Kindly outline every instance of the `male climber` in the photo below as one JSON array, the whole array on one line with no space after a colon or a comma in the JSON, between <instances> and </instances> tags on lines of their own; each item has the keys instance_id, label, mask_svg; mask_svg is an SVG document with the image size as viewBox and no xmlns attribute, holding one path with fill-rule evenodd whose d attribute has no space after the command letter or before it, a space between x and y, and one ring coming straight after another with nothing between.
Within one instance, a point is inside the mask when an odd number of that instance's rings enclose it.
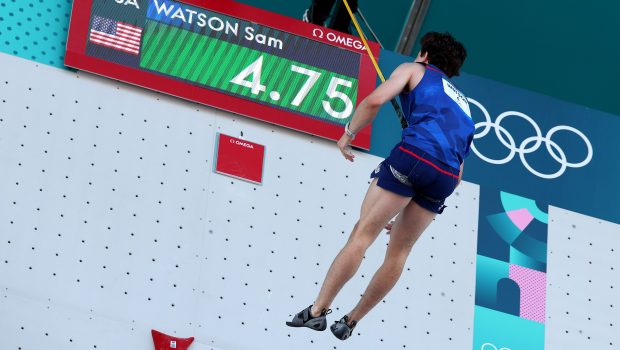
<instances>
[{"instance_id":1,"label":"male climber","mask_svg":"<svg viewBox=\"0 0 620 350\"><path fill-rule=\"evenodd\" d=\"M455 87L450 78L457 75L466 57L466 49L448 33L429 32L421 38L421 49L414 62L401 64L387 80L361 102L337 144L344 158L352 162L355 158L351 150L351 142L358 132L373 121L382 105L399 94L408 126L402 131L402 140L393 149L388 157L371 174L372 181L361 206L360 217L353 229L348 240L331 265L314 304L296 314L287 325L293 327L308 327L315 330L326 330L326 318L333 300L344 285L357 271L368 247L372 244L391 218L398 215L393 225L384 261L374 275L361 299L353 309L330 327L333 334L341 340L347 339L358 322L389 292L399 279L412 246L437 215L443 213L445 199L451 194L461 181L464 160L470 152L470 147L475 129L470 114L467 98Z\"/></svg>"}]
</instances>

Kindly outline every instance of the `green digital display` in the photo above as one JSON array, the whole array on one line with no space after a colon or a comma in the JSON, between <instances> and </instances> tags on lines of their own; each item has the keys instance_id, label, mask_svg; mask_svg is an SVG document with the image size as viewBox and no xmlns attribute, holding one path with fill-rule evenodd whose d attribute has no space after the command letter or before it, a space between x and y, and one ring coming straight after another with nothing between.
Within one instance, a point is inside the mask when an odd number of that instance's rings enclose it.
<instances>
[{"instance_id":1,"label":"green digital display","mask_svg":"<svg viewBox=\"0 0 620 350\"><path fill-rule=\"evenodd\" d=\"M334 140L342 135L344 125L350 120L359 101L370 93L376 86L376 75L366 48L358 38L239 3L231 3L214 0L85 0L73 6L71 26L67 46L66 64L70 66L264 121ZM371 126L358 133L354 145L368 149L370 145ZM372 50L378 50L378 46L373 43Z\"/></svg>"},{"instance_id":2,"label":"green digital display","mask_svg":"<svg viewBox=\"0 0 620 350\"><path fill-rule=\"evenodd\" d=\"M225 91L264 103L273 105L338 123L344 123L351 115L356 101L357 79L260 51L155 21L147 21L144 34L140 64L141 67L188 81Z\"/></svg>"}]
</instances>

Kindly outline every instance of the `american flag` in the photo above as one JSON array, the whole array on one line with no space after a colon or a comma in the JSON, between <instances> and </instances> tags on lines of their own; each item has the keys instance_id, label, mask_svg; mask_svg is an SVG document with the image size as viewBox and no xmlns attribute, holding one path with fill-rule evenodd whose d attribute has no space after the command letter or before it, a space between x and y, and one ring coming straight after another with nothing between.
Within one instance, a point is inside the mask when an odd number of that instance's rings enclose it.
<instances>
[{"instance_id":1,"label":"american flag","mask_svg":"<svg viewBox=\"0 0 620 350\"><path fill-rule=\"evenodd\" d=\"M95 16L92 23L89 40L94 43L108 47L135 55L139 55L141 37L142 33L142 28L137 27L97 16Z\"/></svg>"}]
</instances>

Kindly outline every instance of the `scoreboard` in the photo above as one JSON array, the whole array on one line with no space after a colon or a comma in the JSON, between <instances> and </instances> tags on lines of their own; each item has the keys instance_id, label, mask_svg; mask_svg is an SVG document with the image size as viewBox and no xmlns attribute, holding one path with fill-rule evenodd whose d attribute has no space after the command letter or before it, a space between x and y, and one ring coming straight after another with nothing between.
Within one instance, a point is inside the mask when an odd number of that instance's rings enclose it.
<instances>
[{"instance_id":1,"label":"scoreboard","mask_svg":"<svg viewBox=\"0 0 620 350\"><path fill-rule=\"evenodd\" d=\"M66 65L282 126L334 140L342 135L344 125L351 119L355 108L375 87L376 75L366 49L359 38L231 1L114 0L86 0L74 3L67 46ZM366 149L370 147L371 126L360 132L353 145ZM372 54L379 54L378 44L370 43Z\"/></svg>"}]
</instances>

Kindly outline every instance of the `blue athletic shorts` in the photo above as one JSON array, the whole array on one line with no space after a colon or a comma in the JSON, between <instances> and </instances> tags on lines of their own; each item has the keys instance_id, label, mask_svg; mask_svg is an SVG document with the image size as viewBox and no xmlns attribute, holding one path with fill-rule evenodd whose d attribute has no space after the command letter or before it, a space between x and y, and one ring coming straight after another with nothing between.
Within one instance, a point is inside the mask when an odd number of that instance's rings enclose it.
<instances>
[{"instance_id":1,"label":"blue athletic shorts","mask_svg":"<svg viewBox=\"0 0 620 350\"><path fill-rule=\"evenodd\" d=\"M382 188L403 196L410 197L418 204L424 208L435 213L441 214L445 208L444 201L453 192L457 184L460 170L444 164L417 147L401 142L395 146L388 157L371 173L371 178L378 178L377 185Z\"/></svg>"}]
</instances>

